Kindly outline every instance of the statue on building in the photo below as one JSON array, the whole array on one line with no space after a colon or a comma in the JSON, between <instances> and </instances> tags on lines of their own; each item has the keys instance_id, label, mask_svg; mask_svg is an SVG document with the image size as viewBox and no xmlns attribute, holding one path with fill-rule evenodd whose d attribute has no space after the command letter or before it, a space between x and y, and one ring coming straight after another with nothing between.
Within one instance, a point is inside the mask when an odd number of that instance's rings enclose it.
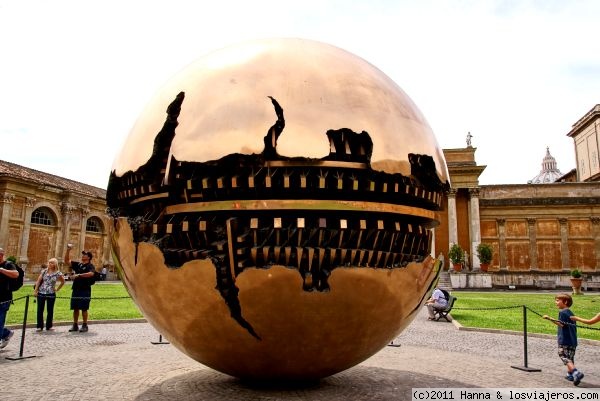
<instances>
[{"instance_id":1,"label":"statue on building","mask_svg":"<svg viewBox=\"0 0 600 401\"><path fill-rule=\"evenodd\" d=\"M473 137L470 133L469 131L466 137L466 143L467 147L472 147L471 138Z\"/></svg>"},{"instance_id":2,"label":"statue on building","mask_svg":"<svg viewBox=\"0 0 600 401\"><path fill-rule=\"evenodd\" d=\"M440 270L443 270L445 266L445 260L444 256L442 252L441 251L437 257L437 259L441 262L440 266Z\"/></svg>"}]
</instances>

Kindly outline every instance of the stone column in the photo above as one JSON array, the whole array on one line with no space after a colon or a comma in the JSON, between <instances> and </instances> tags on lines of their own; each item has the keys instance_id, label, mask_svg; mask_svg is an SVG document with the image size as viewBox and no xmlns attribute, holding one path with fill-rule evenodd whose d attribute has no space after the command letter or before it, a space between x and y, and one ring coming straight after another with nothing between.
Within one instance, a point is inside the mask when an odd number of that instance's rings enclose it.
<instances>
[{"instance_id":1,"label":"stone column","mask_svg":"<svg viewBox=\"0 0 600 401\"><path fill-rule=\"evenodd\" d=\"M480 266L480 262L477 256L477 248L481 241L480 217L479 210L479 202L480 188L470 188L469 191L470 198L469 199L469 227L472 261L472 270L479 270Z\"/></svg>"},{"instance_id":2,"label":"stone column","mask_svg":"<svg viewBox=\"0 0 600 401\"><path fill-rule=\"evenodd\" d=\"M97 260L103 265L99 267L101 267L105 265L106 264L110 264L110 262L111 248L110 250L111 243L108 231L106 230L105 230L102 235L102 258Z\"/></svg>"},{"instance_id":3,"label":"stone column","mask_svg":"<svg viewBox=\"0 0 600 401\"><path fill-rule=\"evenodd\" d=\"M449 241L448 250L450 247L453 243L458 243L457 223L456 202L456 196L457 190L453 188L448 192L448 235Z\"/></svg>"},{"instance_id":4,"label":"stone column","mask_svg":"<svg viewBox=\"0 0 600 401\"><path fill-rule=\"evenodd\" d=\"M539 270L538 264L537 251L537 235L536 218L528 218L527 221L528 225L529 237L529 252L530 266L530 270Z\"/></svg>"},{"instance_id":5,"label":"stone column","mask_svg":"<svg viewBox=\"0 0 600 401\"><path fill-rule=\"evenodd\" d=\"M499 245L499 266L500 270L507 270L506 253L506 248L505 225L505 219L496 219L498 225Z\"/></svg>"},{"instance_id":6,"label":"stone column","mask_svg":"<svg viewBox=\"0 0 600 401\"><path fill-rule=\"evenodd\" d=\"M596 263L595 270L600 272L600 217L591 217L590 219L592 223L592 230L594 238L594 246L596 258Z\"/></svg>"},{"instance_id":7,"label":"stone column","mask_svg":"<svg viewBox=\"0 0 600 401\"><path fill-rule=\"evenodd\" d=\"M68 243L71 229L71 223L73 210L76 209L74 205L68 202L63 202L59 205L61 206L62 218L63 222L62 227L62 234L59 238L57 245L56 254L60 264L64 263L64 256L66 249L66 244ZM72 253L70 257L74 257Z\"/></svg>"},{"instance_id":8,"label":"stone column","mask_svg":"<svg viewBox=\"0 0 600 401\"><path fill-rule=\"evenodd\" d=\"M20 252L19 259L19 263L25 271L28 263L28 255L27 257L29 239L31 226L31 220L32 214L36 200L36 198L30 197L26 197L23 230L22 234Z\"/></svg>"},{"instance_id":9,"label":"stone column","mask_svg":"<svg viewBox=\"0 0 600 401\"><path fill-rule=\"evenodd\" d=\"M563 271L570 271L570 266L568 242L568 235L567 218L559 218L558 220L560 224L561 248L561 259L562 265L561 267Z\"/></svg>"},{"instance_id":10,"label":"stone column","mask_svg":"<svg viewBox=\"0 0 600 401\"><path fill-rule=\"evenodd\" d=\"M12 211L12 205L15 195L10 193L4 193L0 195L2 203L0 205L0 247L3 247L8 252L7 248L8 246L9 222Z\"/></svg>"}]
</instances>

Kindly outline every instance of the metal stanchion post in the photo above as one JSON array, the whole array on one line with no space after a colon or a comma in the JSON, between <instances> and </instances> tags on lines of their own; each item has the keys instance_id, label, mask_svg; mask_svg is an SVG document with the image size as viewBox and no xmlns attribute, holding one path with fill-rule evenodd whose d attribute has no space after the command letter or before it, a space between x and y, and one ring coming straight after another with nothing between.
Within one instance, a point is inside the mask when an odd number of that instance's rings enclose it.
<instances>
[{"instance_id":1,"label":"metal stanchion post","mask_svg":"<svg viewBox=\"0 0 600 401\"><path fill-rule=\"evenodd\" d=\"M24 345L25 339L27 319L29 302L29 295L27 295L26 298L22 328L22 332L20 346L19 356L17 357L6 357L6 359L11 360L18 360L36 357L35 355L25 356L23 356Z\"/></svg>"},{"instance_id":2,"label":"metal stanchion post","mask_svg":"<svg viewBox=\"0 0 600 401\"><path fill-rule=\"evenodd\" d=\"M527 309L526 305L523 305L523 330L524 352L524 366L510 366L513 368L529 372L540 372L542 369L528 367L528 360L527 337Z\"/></svg>"},{"instance_id":3,"label":"metal stanchion post","mask_svg":"<svg viewBox=\"0 0 600 401\"><path fill-rule=\"evenodd\" d=\"M156 345L163 344L170 344L169 342L163 341L162 336L162 334L159 334L159 341L157 342L152 342L150 343Z\"/></svg>"}]
</instances>

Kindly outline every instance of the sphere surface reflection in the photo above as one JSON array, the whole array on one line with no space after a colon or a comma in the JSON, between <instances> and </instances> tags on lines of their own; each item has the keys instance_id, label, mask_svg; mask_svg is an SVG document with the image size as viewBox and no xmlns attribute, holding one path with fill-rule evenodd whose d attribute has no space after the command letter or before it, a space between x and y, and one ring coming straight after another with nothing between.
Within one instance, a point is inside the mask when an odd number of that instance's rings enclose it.
<instances>
[{"instance_id":1,"label":"sphere surface reflection","mask_svg":"<svg viewBox=\"0 0 600 401\"><path fill-rule=\"evenodd\" d=\"M218 51L194 62L164 86L141 115L114 164L106 196L116 227L111 243L125 285L146 318L179 349L200 362L222 372L242 378L299 380L325 377L355 365L377 352L408 325L434 286L440 267L430 255L432 230L438 223L435 214L449 185L444 157L425 119L405 93L381 71L355 55L322 43L297 39L281 39L252 42Z\"/></svg>"}]
</instances>

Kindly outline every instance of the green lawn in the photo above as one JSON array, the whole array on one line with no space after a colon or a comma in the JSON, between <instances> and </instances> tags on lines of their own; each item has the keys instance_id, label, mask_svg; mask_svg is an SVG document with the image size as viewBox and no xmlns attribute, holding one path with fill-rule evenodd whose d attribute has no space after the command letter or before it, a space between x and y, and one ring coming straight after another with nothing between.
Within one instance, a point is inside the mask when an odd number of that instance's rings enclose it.
<instances>
[{"instance_id":1,"label":"green lawn","mask_svg":"<svg viewBox=\"0 0 600 401\"><path fill-rule=\"evenodd\" d=\"M558 315L558 310L554 304L554 293L520 293L498 292L467 292L457 291L452 294L458 298L451 313L454 319L466 327L490 328L519 331L523 331L523 305L527 305L527 327L528 333L556 334L556 326L547 320L542 319L539 315L547 314L555 319ZM595 293L573 296L574 303L571 309L576 315L587 318L591 318L600 312L600 294ZM600 324L590 326L578 323L578 338L600 340Z\"/></svg>"},{"instance_id":2,"label":"green lawn","mask_svg":"<svg viewBox=\"0 0 600 401\"><path fill-rule=\"evenodd\" d=\"M121 283L96 283L92 288L92 298L90 306L89 317L90 320L102 320L125 319L141 318L143 317L134 303ZM57 293L57 298L54 311L54 322L72 321L72 312L70 308L71 283L67 282L64 288ZM37 305L34 301L32 284L27 283L17 292L13 293L13 300L30 294L27 322L36 324L36 317ZM11 306L7 316L6 325L22 324L26 299L19 299Z\"/></svg>"}]
</instances>

